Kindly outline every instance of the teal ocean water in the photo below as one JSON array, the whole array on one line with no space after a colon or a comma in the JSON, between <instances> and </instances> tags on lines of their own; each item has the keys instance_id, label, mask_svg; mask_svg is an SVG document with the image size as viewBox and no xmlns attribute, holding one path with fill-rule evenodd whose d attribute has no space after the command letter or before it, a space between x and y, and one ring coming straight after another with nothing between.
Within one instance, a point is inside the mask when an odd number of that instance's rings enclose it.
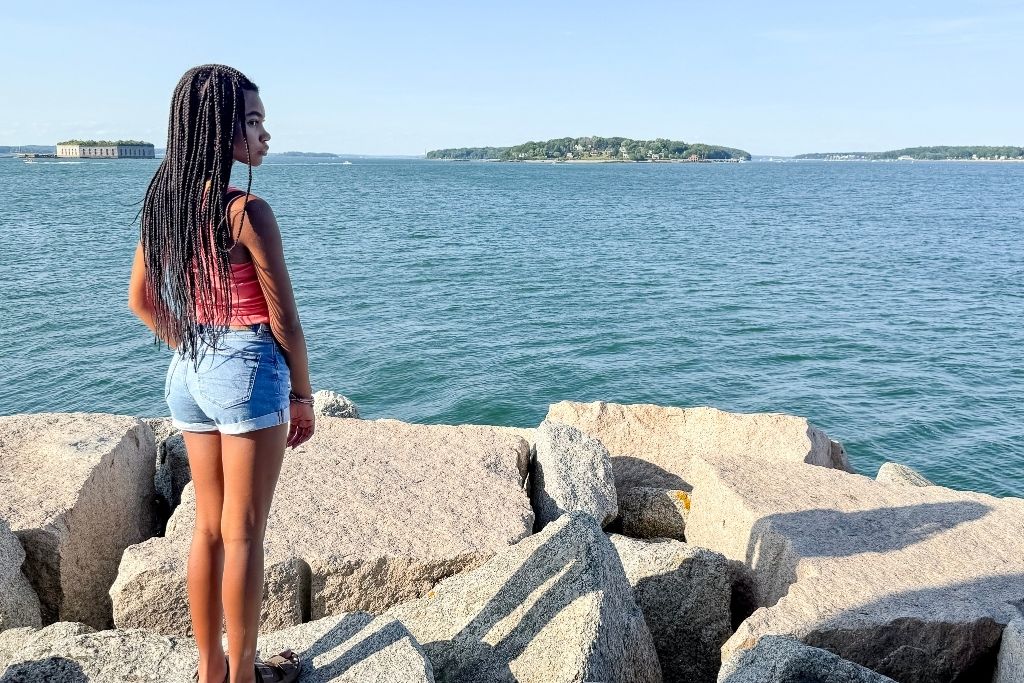
<instances>
[{"instance_id":1,"label":"teal ocean water","mask_svg":"<svg viewBox=\"0 0 1024 683\"><path fill-rule=\"evenodd\" d=\"M505 164L356 159L349 165L277 157L255 171L254 191L269 199L278 217L309 347L313 387L333 389L354 399L365 417L395 417L416 422L536 425L556 400L637 402L802 414L844 443L857 470L871 476L885 459L907 463L942 485L1006 495L1024 495L1024 230L1024 164L944 163L777 163L638 165ZM5 352L0 414L45 411L94 411L164 416L163 383L170 356L126 307L126 287L139 227L131 222L157 161L25 162L0 158L0 318Z\"/></svg>"}]
</instances>

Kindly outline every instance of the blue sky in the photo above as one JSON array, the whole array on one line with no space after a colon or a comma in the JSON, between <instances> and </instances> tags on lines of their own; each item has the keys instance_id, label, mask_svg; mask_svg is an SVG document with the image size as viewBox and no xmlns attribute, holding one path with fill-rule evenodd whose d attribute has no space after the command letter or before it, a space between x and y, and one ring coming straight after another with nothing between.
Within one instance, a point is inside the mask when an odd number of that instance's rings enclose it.
<instances>
[{"instance_id":1,"label":"blue sky","mask_svg":"<svg viewBox=\"0 0 1024 683\"><path fill-rule=\"evenodd\" d=\"M49 144L68 137L142 138L163 146L171 91L185 69L205 62L225 62L245 72L261 89L274 151L297 150L365 154L417 154L439 147L500 145L565 136L664 137L740 147L756 154L792 154L814 151L870 151L928 144L1024 144L1024 2L689 2L389 2L88 2L0 2L0 144Z\"/></svg>"}]
</instances>

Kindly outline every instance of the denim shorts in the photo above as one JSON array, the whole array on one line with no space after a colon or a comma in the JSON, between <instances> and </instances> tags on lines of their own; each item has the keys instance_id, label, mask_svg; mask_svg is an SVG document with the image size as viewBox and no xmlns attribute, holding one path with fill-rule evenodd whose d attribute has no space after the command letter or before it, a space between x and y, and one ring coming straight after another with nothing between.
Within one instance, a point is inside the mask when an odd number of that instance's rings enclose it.
<instances>
[{"instance_id":1,"label":"denim shorts","mask_svg":"<svg viewBox=\"0 0 1024 683\"><path fill-rule=\"evenodd\" d=\"M217 431L228 434L239 434L282 424L290 420L290 374L287 362L268 325L260 322L246 330L226 329L216 349L200 340L198 368L193 368L193 361L176 351L168 369L165 385L165 399L170 409L173 427L184 431L203 432Z\"/></svg>"}]
</instances>

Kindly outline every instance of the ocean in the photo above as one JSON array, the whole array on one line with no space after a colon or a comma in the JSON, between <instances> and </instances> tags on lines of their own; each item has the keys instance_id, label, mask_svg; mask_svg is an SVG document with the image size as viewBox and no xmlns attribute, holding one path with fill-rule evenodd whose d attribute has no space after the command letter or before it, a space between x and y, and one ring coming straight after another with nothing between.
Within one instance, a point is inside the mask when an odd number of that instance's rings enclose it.
<instances>
[{"instance_id":1,"label":"ocean","mask_svg":"<svg viewBox=\"0 0 1024 683\"><path fill-rule=\"evenodd\" d=\"M313 388L336 390L352 399L366 418L392 417L415 422L536 426L552 402L598 400L802 415L843 443L857 472L872 476L886 459L907 464L941 485L1002 495L1024 495L1024 164L819 162L688 164L523 164L372 159L330 160L274 156L254 172L253 191L269 201L277 216L309 350ZM79 411L164 416L163 383L171 352L154 346L152 333L127 309L127 286L138 230L135 215L158 160L36 161L0 158L0 327L5 355L0 412Z\"/></svg>"}]
</instances>

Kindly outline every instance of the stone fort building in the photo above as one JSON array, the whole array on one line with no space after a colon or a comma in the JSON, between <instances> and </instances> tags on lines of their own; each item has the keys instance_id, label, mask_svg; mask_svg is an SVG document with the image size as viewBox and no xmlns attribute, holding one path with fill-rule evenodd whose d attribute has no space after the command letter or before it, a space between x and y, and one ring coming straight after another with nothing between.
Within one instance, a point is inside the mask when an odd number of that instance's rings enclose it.
<instances>
[{"instance_id":1,"label":"stone fort building","mask_svg":"<svg viewBox=\"0 0 1024 683\"><path fill-rule=\"evenodd\" d=\"M56 157L61 158L155 158L155 148L153 144L140 141L128 140L108 141L84 140L69 140L56 144Z\"/></svg>"}]
</instances>

